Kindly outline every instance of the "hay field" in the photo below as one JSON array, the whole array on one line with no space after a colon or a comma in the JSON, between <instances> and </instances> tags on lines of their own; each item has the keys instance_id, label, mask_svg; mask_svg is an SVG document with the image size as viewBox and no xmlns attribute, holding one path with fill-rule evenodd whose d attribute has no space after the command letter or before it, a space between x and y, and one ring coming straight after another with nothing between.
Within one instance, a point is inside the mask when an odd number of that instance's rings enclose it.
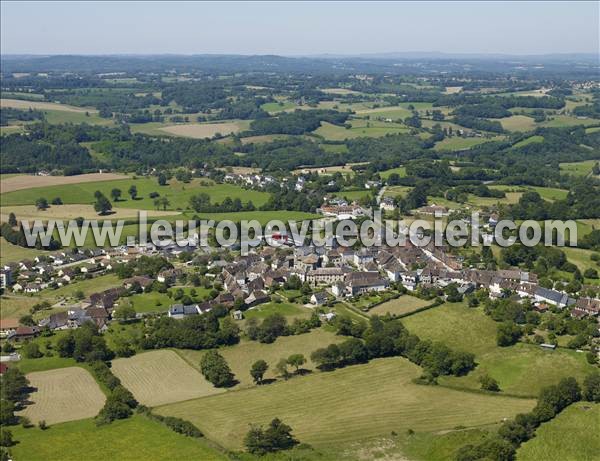
<instances>
[{"instance_id":1,"label":"hay field","mask_svg":"<svg viewBox=\"0 0 600 461\"><path fill-rule=\"evenodd\" d=\"M497 119L495 120L499 121L504 129L510 131L521 131L523 132L533 130L536 126L536 122L530 117L522 115L513 115L508 117Z\"/></svg>"},{"instance_id":2,"label":"hay field","mask_svg":"<svg viewBox=\"0 0 600 461\"><path fill-rule=\"evenodd\" d=\"M7 222L10 212L14 212L19 220L24 219L61 219L68 220L80 217L87 219L97 219L99 218L109 220L131 218L138 218L137 210L125 208L113 208L110 214L99 216L92 205L73 204L71 205L52 205L45 211L39 210L33 205L27 205L0 207L0 220ZM176 211L146 210L148 217L171 216L180 214Z\"/></svg>"},{"instance_id":3,"label":"hay field","mask_svg":"<svg viewBox=\"0 0 600 461\"><path fill-rule=\"evenodd\" d=\"M25 110L30 108L36 110L52 110L83 113L87 112L92 113L97 113L97 110L93 108L85 108L50 102L35 101L11 99L4 99L0 99L0 107L13 108Z\"/></svg>"},{"instance_id":4,"label":"hay field","mask_svg":"<svg viewBox=\"0 0 600 461\"><path fill-rule=\"evenodd\" d=\"M600 432L598 428L600 417L600 405L587 402L581 402L572 405L564 410L554 419L541 425L536 431L535 437L522 445L517 452L517 461L553 461L598 460L600 451Z\"/></svg>"},{"instance_id":5,"label":"hay field","mask_svg":"<svg viewBox=\"0 0 600 461\"><path fill-rule=\"evenodd\" d=\"M400 315L410 313L431 303L430 301L423 300L409 295L405 295L381 304L369 310L367 315L386 315L384 314Z\"/></svg>"},{"instance_id":6,"label":"hay field","mask_svg":"<svg viewBox=\"0 0 600 461\"><path fill-rule=\"evenodd\" d=\"M24 175L12 176L5 179L0 179L0 189L1 193L5 193L20 190L54 186L75 184L92 182L116 180L129 178L126 175L114 173L92 173L72 176L42 176Z\"/></svg>"},{"instance_id":7,"label":"hay field","mask_svg":"<svg viewBox=\"0 0 600 461\"><path fill-rule=\"evenodd\" d=\"M219 133L222 135L227 135L241 131L249 127L249 121L242 121L240 122L226 122L202 124L198 123L192 124L183 124L161 127L160 130L172 135L195 138L210 138Z\"/></svg>"},{"instance_id":8,"label":"hay field","mask_svg":"<svg viewBox=\"0 0 600 461\"><path fill-rule=\"evenodd\" d=\"M531 410L534 400L510 398L458 391L440 387L413 384L412 380L421 374L422 369L402 358L376 359L367 364L352 366L331 372L316 372L310 375L266 385L161 407L156 410L160 414L176 416L186 419L197 425L208 437L229 449L240 449L242 444L241 434L247 433L249 423L265 424L276 416L291 426L299 440L320 447L385 435L393 431L404 433L410 428L416 431L439 431L452 429L458 425L477 426L498 422L503 418Z\"/></svg>"},{"instance_id":9,"label":"hay field","mask_svg":"<svg viewBox=\"0 0 600 461\"><path fill-rule=\"evenodd\" d=\"M308 333L300 335L280 337L272 344L265 344L255 341L243 341L237 345L218 349L226 360L239 383L235 388L252 386L254 384L249 372L251 365L259 359L265 360L269 364L269 369L265 375L266 380L276 378L277 374L274 370L277 363L281 358L288 357L292 354L299 353L304 355L308 361L302 368L314 371L315 366L310 360L309 356L316 349L343 341L345 338L321 329L316 329ZM191 365L198 368L201 359L205 352L192 350L178 350L177 352Z\"/></svg>"},{"instance_id":10,"label":"hay field","mask_svg":"<svg viewBox=\"0 0 600 461\"><path fill-rule=\"evenodd\" d=\"M45 420L49 424L88 418L96 416L105 403L105 396L94 379L88 371L79 367L70 367L59 369L31 373L27 375L32 387L38 389L28 397L33 403L18 414L28 417L34 424L41 420Z\"/></svg>"},{"instance_id":11,"label":"hay field","mask_svg":"<svg viewBox=\"0 0 600 461\"><path fill-rule=\"evenodd\" d=\"M185 460L224 461L230 459L212 447L203 439L186 437L171 430L164 425L141 415L134 415L128 419L118 420L106 425L96 426L94 420L90 419L53 425L49 430L43 431L35 428L27 429L17 426L10 427L14 437L19 443L10 448L15 460L42 461L54 460L69 461L96 461L119 460L128 461L141 460L148 461Z\"/></svg>"},{"instance_id":12,"label":"hay field","mask_svg":"<svg viewBox=\"0 0 600 461\"><path fill-rule=\"evenodd\" d=\"M112 364L112 371L133 394L140 403L149 406L162 405L196 398L218 393L225 392L221 389L214 388L212 384L205 380L203 376L189 365L172 350L158 350L135 355L133 357L114 360Z\"/></svg>"}]
</instances>

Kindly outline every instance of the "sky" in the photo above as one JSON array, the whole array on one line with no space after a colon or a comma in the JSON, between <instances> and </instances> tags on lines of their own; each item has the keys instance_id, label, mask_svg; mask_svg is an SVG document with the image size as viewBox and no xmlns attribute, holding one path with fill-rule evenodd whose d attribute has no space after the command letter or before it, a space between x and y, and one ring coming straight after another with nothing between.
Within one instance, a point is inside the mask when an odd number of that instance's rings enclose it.
<instances>
[{"instance_id":1,"label":"sky","mask_svg":"<svg viewBox=\"0 0 600 461\"><path fill-rule=\"evenodd\" d=\"M32 2L3 0L1 4L0 50L4 54L205 54L278 54L282 55L349 54L396 52L500 53L515 54L599 53L600 17L599 2L340 2L108 2Z\"/></svg>"}]
</instances>

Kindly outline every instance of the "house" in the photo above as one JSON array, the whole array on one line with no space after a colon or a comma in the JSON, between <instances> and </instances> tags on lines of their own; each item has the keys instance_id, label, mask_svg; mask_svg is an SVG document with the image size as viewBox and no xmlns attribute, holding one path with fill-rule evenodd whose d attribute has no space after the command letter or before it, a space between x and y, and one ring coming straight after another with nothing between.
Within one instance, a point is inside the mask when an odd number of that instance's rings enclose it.
<instances>
[{"instance_id":1,"label":"house","mask_svg":"<svg viewBox=\"0 0 600 461\"><path fill-rule=\"evenodd\" d=\"M42 289L40 284L36 282L29 282L25 287L24 291L27 293L35 293L39 292Z\"/></svg>"},{"instance_id":2,"label":"house","mask_svg":"<svg viewBox=\"0 0 600 461\"><path fill-rule=\"evenodd\" d=\"M319 318L324 321L330 322L336 317L336 313L332 312L328 312L330 313L320 314L319 313Z\"/></svg>"},{"instance_id":3,"label":"house","mask_svg":"<svg viewBox=\"0 0 600 461\"><path fill-rule=\"evenodd\" d=\"M0 375L2 375L8 370L8 366L4 363L0 363Z\"/></svg>"},{"instance_id":4,"label":"house","mask_svg":"<svg viewBox=\"0 0 600 461\"><path fill-rule=\"evenodd\" d=\"M315 285L321 284L325 284L330 285L334 283L339 281L343 281L345 276L345 272L342 268L338 267L326 267L307 271L306 277L306 281Z\"/></svg>"},{"instance_id":5,"label":"house","mask_svg":"<svg viewBox=\"0 0 600 461\"><path fill-rule=\"evenodd\" d=\"M168 312L168 316L172 318L178 319L182 319L188 316L193 315L198 315L202 312L197 304L188 305L178 304L173 304L170 308Z\"/></svg>"},{"instance_id":6,"label":"house","mask_svg":"<svg viewBox=\"0 0 600 461\"><path fill-rule=\"evenodd\" d=\"M388 282L380 276L378 272L352 272L346 276L346 289L351 296L373 291L384 291L388 286Z\"/></svg>"},{"instance_id":7,"label":"house","mask_svg":"<svg viewBox=\"0 0 600 461\"><path fill-rule=\"evenodd\" d=\"M6 289L12 282L12 272L10 268L4 268L0 270L0 288L2 289Z\"/></svg>"},{"instance_id":8,"label":"house","mask_svg":"<svg viewBox=\"0 0 600 461\"><path fill-rule=\"evenodd\" d=\"M268 302L270 299L269 295L265 291L261 290L254 290L244 301L246 307L249 307Z\"/></svg>"},{"instance_id":9,"label":"house","mask_svg":"<svg viewBox=\"0 0 600 461\"><path fill-rule=\"evenodd\" d=\"M430 206L425 206L418 209L417 210L418 213L427 215L444 216L448 216L449 214L449 210L444 207L433 204Z\"/></svg>"},{"instance_id":10,"label":"house","mask_svg":"<svg viewBox=\"0 0 600 461\"><path fill-rule=\"evenodd\" d=\"M0 318L0 338L4 339L8 339L14 335L19 325L19 321L14 318Z\"/></svg>"},{"instance_id":11,"label":"house","mask_svg":"<svg viewBox=\"0 0 600 461\"><path fill-rule=\"evenodd\" d=\"M327 296L325 292L317 292L312 295L310 299L311 304L315 306L320 306L324 304L327 300Z\"/></svg>"},{"instance_id":12,"label":"house","mask_svg":"<svg viewBox=\"0 0 600 461\"><path fill-rule=\"evenodd\" d=\"M344 282L337 282L332 285L332 289L331 290L333 294L337 297L341 297L345 295L346 291L346 286Z\"/></svg>"},{"instance_id":13,"label":"house","mask_svg":"<svg viewBox=\"0 0 600 461\"><path fill-rule=\"evenodd\" d=\"M171 284L175 282L177 278L181 276L183 272L181 269L171 269L162 271L157 274L157 281L161 283Z\"/></svg>"},{"instance_id":14,"label":"house","mask_svg":"<svg viewBox=\"0 0 600 461\"><path fill-rule=\"evenodd\" d=\"M147 276L135 276L124 280L123 283L124 287L128 289L132 288L136 284L140 286L143 292L152 284L154 280Z\"/></svg>"},{"instance_id":15,"label":"house","mask_svg":"<svg viewBox=\"0 0 600 461\"><path fill-rule=\"evenodd\" d=\"M395 208L394 201L392 197L384 197L381 201L379 205L380 209L388 211L393 211Z\"/></svg>"},{"instance_id":16,"label":"house","mask_svg":"<svg viewBox=\"0 0 600 461\"><path fill-rule=\"evenodd\" d=\"M232 312L232 318L235 320L242 320L243 318L243 312L240 310L236 310Z\"/></svg>"},{"instance_id":17,"label":"house","mask_svg":"<svg viewBox=\"0 0 600 461\"><path fill-rule=\"evenodd\" d=\"M12 340L17 341L21 341L34 338L39 335L39 328L34 326L35 327L27 326L18 326L15 331L15 334L11 338Z\"/></svg>"},{"instance_id":18,"label":"house","mask_svg":"<svg viewBox=\"0 0 600 461\"><path fill-rule=\"evenodd\" d=\"M576 302L575 309L579 310L587 315L594 316L598 316L600 313L600 299L596 299L584 297L580 297Z\"/></svg>"},{"instance_id":19,"label":"house","mask_svg":"<svg viewBox=\"0 0 600 461\"><path fill-rule=\"evenodd\" d=\"M38 324L41 327L47 327L52 330L61 330L69 328L68 321L68 314L65 310L64 312L55 313L46 318L41 320Z\"/></svg>"},{"instance_id":20,"label":"house","mask_svg":"<svg viewBox=\"0 0 600 461\"><path fill-rule=\"evenodd\" d=\"M535 292L534 296L535 302L546 302L555 306L562 308L575 304L576 301L572 298L571 298L566 294L550 289L538 286Z\"/></svg>"},{"instance_id":21,"label":"house","mask_svg":"<svg viewBox=\"0 0 600 461\"><path fill-rule=\"evenodd\" d=\"M359 251L355 252L353 260L354 264L358 266L358 267L362 267L369 263L374 261L374 257L372 252L366 248L361 248Z\"/></svg>"}]
</instances>

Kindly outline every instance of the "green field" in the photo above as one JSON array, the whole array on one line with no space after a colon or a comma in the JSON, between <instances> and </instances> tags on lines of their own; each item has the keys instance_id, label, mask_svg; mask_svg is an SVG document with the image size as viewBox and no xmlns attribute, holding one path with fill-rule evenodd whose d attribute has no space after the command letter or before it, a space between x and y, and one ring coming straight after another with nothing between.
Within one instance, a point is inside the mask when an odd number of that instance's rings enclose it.
<instances>
[{"instance_id":1,"label":"green field","mask_svg":"<svg viewBox=\"0 0 600 461\"><path fill-rule=\"evenodd\" d=\"M371 437L386 435L393 431L403 433L410 429L431 432L451 429L460 424L469 427L490 424L531 409L535 401L457 391L439 387L412 384L412 379L420 375L421 369L402 358L375 359L368 364L353 366L327 373L320 372L289 380L161 407L157 409L158 413L185 418L197 425L209 438L230 449L241 449L242 437L250 423L264 424L277 416L291 426L299 440L317 447L351 442Z\"/></svg>"},{"instance_id":2,"label":"green field","mask_svg":"<svg viewBox=\"0 0 600 461\"><path fill-rule=\"evenodd\" d=\"M295 103L289 102L285 102L276 102L266 103L261 105L261 109L267 112L271 113L275 113L284 111L288 111L297 107Z\"/></svg>"},{"instance_id":3,"label":"green field","mask_svg":"<svg viewBox=\"0 0 600 461\"><path fill-rule=\"evenodd\" d=\"M549 118L551 119L541 123L540 126L553 128L557 128L571 126L581 126L598 125L600 122L600 120L591 118L579 118L574 116L564 115L554 115Z\"/></svg>"},{"instance_id":4,"label":"green field","mask_svg":"<svg viewBox=\"0 0 600 461\"><path fill-rule=\"evenodd\" d=\"M563 163L559 164L561 173L574 175L577 176L586 176L591 175L594 165L600 161L600 160L590 160L586 161L567 163Z\"/></svg>"},{"instance_id":5,"label":"green field","mask_svg":"<svg viewBox=\"0 0 600 461\"><path fill-rule=\"evenodd\" d=\"M523 115L511 115L513 116L497 119L501 124L504 129L508 131L517 131L526 132L535 129L536 124L533 118Z\"/></svg>"},{"instance_id":6,"label":"green field","mask_svg":"<svg viewBox=\"0 0 600 461\"><path fill-rule=\"evenodd\" d=\"M503 139L503 137L497 136L493 138L477 137L463 137L453 136L455 137L446 138L441 141L437 142L434 149L438 151L445 150L462 150L467 149L473 146L481 144L487 142Z\"/></svg>"},{"instance_id":7,"label":"green field","mask_svg":"<svg viewBox=\"0 0 600 461\"><path fill-rule=\"evenodd\" d=\"M518 344L503 349L496 345L496 334L497 324L479 308L469 308L461 303L456 304L447 304L407 317L402 322L412 332L423 338L441 341L452 348L475 353L478 364L476 369L464 377L444 377L439 380L441 384L459 388L479 389L478 379L483 373L487 373L498 381L502 391L511 394L533 397L537 395L541 387L556 382L564 377L570 376L583 377L592 370L591 365L587 364L584 355L573 351L560 349L553 351L542 350L538 345Z\"/></svg>"},{"instance_id":8,"label":"green field","mask_svg":"<svg viewBox=\"0 0 600 461\"><path fill-rule=\"evenodd\" d=\"M514 144L513 147L516 148L522 147L526 146L530 144L539 143L544 141L544 137L539 135L535 135L524 139Z\"/></svg>"},{"instance_id":9,"label":"green field","mask_svg":"<svg viewBox=\"0 0 600 461\"><path fill-rule=\"evenodd\" d=\"M369 315L383 315L389 313L393 315L402 315L410 313L431 303L430 302L410 295L405 295L381 304L367 311Z\"/></svg>"},{"instance_id":10,"label":"green field","mask_svg":"<svg viewBox=\"0 0 600 461\"><path fill-rule=\"evenodd\" d=\"M0 263L3 264L20 261L26 259L32 259L41 254L49 253L44 251L33 248L27 248L15 245L9 243L2 237L0 237Z\"/></svg>"},{"instance_id":11,"label":"green field","mask_svg":"<svg viewBox=\"0 0 600 461\"><path fill-rule=\"evenodd\" d=\"M187 209L189 205L189 200L191 196L201 193L209 194L213 203L221 203L226 197L239 198L245 203L251 200L256 207L264 204L268 198L268 193L243 189L237 186L228 184L216 184L211 182L207 185L202 185L200 179L195 179L187 184L172 179L168 186L159 186L155 178L128 179L43 187L6 193L2 195L2 206L35 204L37 198L44 197L50 200L59 196L65 204L75 204L79 203L90 204L95 202L94 194L98 189L107 197L111 197L110 193L113 188L119 188L122 192L122 199L113 203L120 208L155 209L154 200L148 196L152 192L157 192L163 197L167 197L171 203L167 210ZM131 185L136 185L138 192L138 199L132 201L127 192Z\"/></svg>"},{"instance_id":12,"label":"green field","mask_svg":"<svg viewBox=\"0 0 600 461\"><path fill-rule=\"evenodd\" d=\"M592 461L600 459L600 431L598 430L600 422L600 405L584 402L580 402L570 406L549 422L543 424L536 430L535 437L522 445L517 452L517 461Z\"/></svg>"},{"instance_id":13,"label":"green field","mask_svg":"<svg viewBox=\"0 0 600 461\"><path fill-rule=\"evenodd\" d=\"M365 189L363 190L359 190L343 191L335 192L333 195L337 197L344 198L350 201L356 201L360 199L371 195L372 191Z\"/></svg>"},{"instance_id":14,"label":"green field","mask_svg":"<svg viewBox=\"0 0 600 461\"><path fill-rule=\"evenodd\" d=\"M401 177L405 177L406 175L406 168L404 167L398 167L396 168L395 168L379 172L380 176L382 179L386 179L392 174L397 174Z\"/></svg>"},{"instance_id":15,"label":"green field","mask_svg":"<svg viewBox=\"0 0 600 461\"><path fill-rule=\"evenodd\" d=\"M388 123L376 121L368 121L359 119L355 119L350 122L352 127L348 130L343 126L334 125L327 122L321 122L321 127L312 132L328 140L339 141L361 137L380 137L389 134L407 133L409 130L406 126L395 123Z\"/></svg>"},{"instance_id":16,"label":"green field","mask_svg":"<svg viewBox=\"0 0 600 461\"><path fill-rule=\"evenodd\" d=\"M136 294L128 298L136 311L138 313L161 312L167 312L171 305L178 303L181 301L174 300L172 296L170 298L167 293L163 293L152 291L152 292ZM184 294L190 296L197 302L201 302L207 299L210 289L195 286L196 296L191 296L192 287L183 287ZM178 288L171 288L168 291L172 293Z\"/></svg>"},{"instance_id":17,"label":"green field","mask_svg":"<svg viewBox=\"0 0 600 461\"><path fill-rule=\"evenodd\" d=\"M204 440L187 437L176 433L159 423L142 416L134 416L128 419L117 421L107 425L97 427L93 420L89 419L53 425L47 430L43 431L37 428L24 429L20 426L11 427L14 437L19 443L10 449L16 460L39 461L57 460L76 461L84 459L88 461L104 461L109 459L130 460L168 461L174 459L223 460L229 459L208 445Z\"/></svg>"},{"instance_id":18,"label":"green field","mask_svg":"<svg viewBox=\"0 0 600 461\"><path fill-rule=\"evenodd\" d=\"M250 367L256 361L262 359L268 363L269 369L265 375L266 380L277 378L277 373L274 369L279 359L298 353L303 354L308 361L302 368L309 370L314 370L314 365L310 360L310 354L315 350L333 343L341 342L344 338L322 329L315 329L308 333L299 335L280 337L272 344L265 344L255 341L244 340L239 344L232 346L220 348L219 351L226 360L239 383L236 388L255 385L249 373ZM185 350L176 350L190 364L198 369L201 358L205 351ZM290 371L294 370L290 366Z\"/></svg>"}]
</instances>

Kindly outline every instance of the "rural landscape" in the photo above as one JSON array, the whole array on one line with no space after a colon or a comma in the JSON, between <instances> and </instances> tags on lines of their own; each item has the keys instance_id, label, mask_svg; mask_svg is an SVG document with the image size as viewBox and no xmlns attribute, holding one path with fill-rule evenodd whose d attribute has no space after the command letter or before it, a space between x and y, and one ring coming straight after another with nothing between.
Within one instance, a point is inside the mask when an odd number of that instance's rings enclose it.
<instances>
[{"instance_id":1,"label":"rural landscape","mask_svg":"<svg viewBox=\"0 0 600 461\"><path fill-rule=\"evenodd\" d=\"M132 54L109 49L104 53L8 53L2 45L0 89L0 461L95 460L369 461L600 461L600 62L598 53L356 53L309 54L259 53L154 54L151 49ZM362 225L379 215L394 222L389 232L399 238L405 226L420 223L418 239L395 245L377 240L373 247L358 239L346 247L334 238L321 238L320 226L330 225L339 234L343 222ZM95 231L69 244L55 222L74 233L95 225L121 225L121 234L100 244ZM220 243L229 235L247 232L251 221L261 226L279 219L285 228L254 235L248 252L240 242ZM463 223L468 244L457 246L433 224ZM175 242L155 239L156 223L185 223ZM529 245L525 226L537 226L550 241ZM228 232L216 225L205 234L194 224L201 221L232 222ZM303 223L310 230L305 239L294 232ZM28 236L33 222L46 235ZM551 226L557 221L573 223L562 231ZM511 246L499 243L498 236L513 239ZM508 220L516 227L499 229Z\"/></svg>"}]
</instances>

